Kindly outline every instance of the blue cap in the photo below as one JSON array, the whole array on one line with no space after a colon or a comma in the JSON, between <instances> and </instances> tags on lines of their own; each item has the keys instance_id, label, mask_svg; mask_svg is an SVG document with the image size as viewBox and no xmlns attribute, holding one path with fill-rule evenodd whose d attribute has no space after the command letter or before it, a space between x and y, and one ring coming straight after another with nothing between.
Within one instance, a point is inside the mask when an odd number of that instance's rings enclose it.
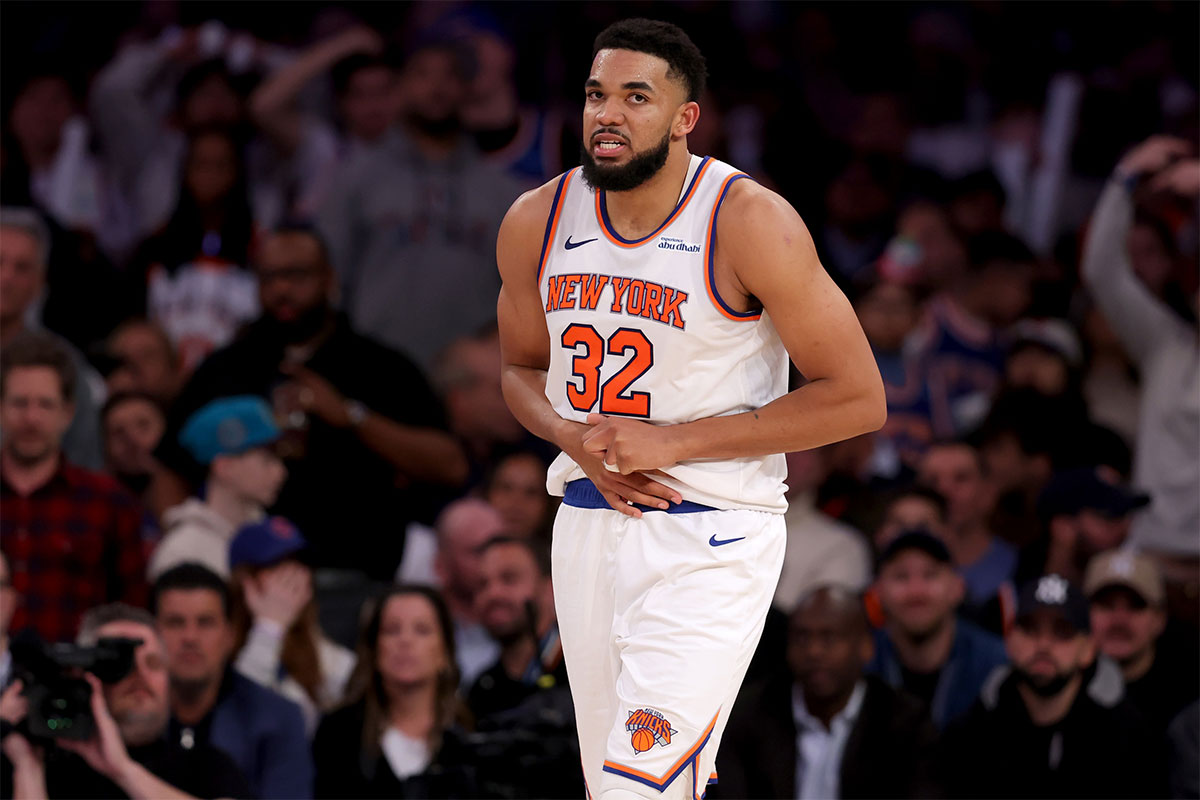
<instances>
[{"instance_id":1,"label":"blue cap","mask_svg":"<svg viewBox=\"0 0 1200 800\"><path fill-rule=\"evenodd\" d=\"M231 569L244 565L259 567L276 563L307 549L307 542L296 526L283 517L274 516L242 526L230 544L229 555L229 565Z\"/></svg>"},{"instance_id":2,"label":"blue cap","mask_svg":"<svg viewBox=\"0 0 1200 800\"><path fill-rule=\"evenodd\" d=\"M260 396L237 396L217 399L198 410L186 421L179 436L179 441L199 463L210 464L217 456L239 454L251 449L273 443L280 438L281 432L275 422L271 409Z\"/></svg>"}]
</instances>

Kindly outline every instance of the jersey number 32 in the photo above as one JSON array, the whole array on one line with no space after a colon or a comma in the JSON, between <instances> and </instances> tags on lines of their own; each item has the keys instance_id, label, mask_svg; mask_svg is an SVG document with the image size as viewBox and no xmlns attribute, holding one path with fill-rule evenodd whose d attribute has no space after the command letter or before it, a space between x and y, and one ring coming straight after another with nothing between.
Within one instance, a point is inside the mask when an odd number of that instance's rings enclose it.
<instances>
[{"instance_id":1,"label":"jersey number 32","mask_svg":"<svg viewBox=\"0 0 1200 800\"><path fill-rule=\"evenodd\" d=\"M631 385L653 366L653 345L641 330L629 328L618 328L605 340L593 326L575 323L567 327L561 335L562 346L575 352L572 362L572 374L579 380L566 382L566 396L574 409L586 413L596 410L602 414L649 418L652 398L648 392L631 391ZM624 366L605 381L601 382L601 367L606 356L625 356L633 352Z\"/></svg>"}]
</instances>

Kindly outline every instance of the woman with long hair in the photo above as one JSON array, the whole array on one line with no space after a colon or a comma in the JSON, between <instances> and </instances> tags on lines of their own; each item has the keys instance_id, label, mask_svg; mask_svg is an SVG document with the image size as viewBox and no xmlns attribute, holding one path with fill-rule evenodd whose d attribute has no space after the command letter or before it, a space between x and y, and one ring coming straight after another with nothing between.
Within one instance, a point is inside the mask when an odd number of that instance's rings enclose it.
<instances>
[{"instance_id":1,"label":"woman with long hair","mask_svg":"<svg viewBox=\"0 0 1200 800\"><path fill-rule=\"evenodd\" d=\"M302 707L308 735L312 737L321 714L334 708L341 700L355 664L355 654L326 638L319 624L311 570L301 559L307 542L291 523L278 516L244 526L230 544L231 609L235 635L236 669L245 676L282 694Z\"/></svg>"},{"instance_id":2,"label":"woman with long hair","mask_svg":"<svg viewBox=\"0 0 1200 800\"><path fill-rule=\"evenodd\" d=\"M324 718L314 740L317 797L463 798L477 796L469 757L458 722L463 713L457 696L458 672L455 659L453 625L444 601L434 588L416 585L390 587L371 609L359 642L358 663L347 690L347 705Z\"/></svg>"}]
</instances>

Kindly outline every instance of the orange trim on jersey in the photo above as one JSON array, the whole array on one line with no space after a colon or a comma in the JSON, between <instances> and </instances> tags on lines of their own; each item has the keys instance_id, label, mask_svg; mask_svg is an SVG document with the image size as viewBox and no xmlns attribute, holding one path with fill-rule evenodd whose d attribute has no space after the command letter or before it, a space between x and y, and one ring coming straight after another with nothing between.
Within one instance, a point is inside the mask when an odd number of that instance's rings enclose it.
<instances>
[{"instance_id":1,"label":"orange trim on jersey","mask_svg":"<svg viewBox=\"0 0 1200 800\"><path fill-rule=\"evenodd\" d=\"M645 237L634 241L624 240L610 228L608 223L606 209L602 207L602 198L603 194L600 190L595 192L595 212L600 229L609 242L620 247L630 249L642 246L666 229L683 211L690 201L712 161L706 158L691 181L687 191L670 216L656 229Z\"/></svg>"},{"instance_id":2,"label":"orange trim on jersey","mask_svg":"<svg viewBox=\"0 0 1200 800\"><path fill-rule=\"evenodd\" d=\"M689 750L660 776L655 776L620 763L606 760L603 766L608 771L614 771L619 774L634 778L658 787L664 787L676 777L686 765L707 742L714 728L720 712L718 711L706 728Z\"/></svg>"},{"instance_id":3,"label":"orange trim on jersey","mask_svg":"<svg viewBox=\"0 0 1200 800\"><path fill-rule=\"evenodd\" d=\"M733 321L754 321L761 318L762 311L741 313L735 312L726 305L716 292L712 275L715 239L715 226L718 212L726 192L733 181L742 178L750 178L744 173L739 172L731 175L725 179L714 203L706 231L704 256L702 261L704 270L705 284L708 296L716 309L725 317Z\"/></svg>"},{"instance_id":4,"label":"orange trim on jersey","mask_svg":"<svg viewBox=\"0 0 1200 800\"><path fill-rule=\"evenodd\" d=\"M574 175L580 168L576 168L569 171L562 176L549 217L545 236L539 260L537 275L537 283L539 287L542 278L547 260L556 235L558 225L570 183Z\"/></svg>"}]
</instances>

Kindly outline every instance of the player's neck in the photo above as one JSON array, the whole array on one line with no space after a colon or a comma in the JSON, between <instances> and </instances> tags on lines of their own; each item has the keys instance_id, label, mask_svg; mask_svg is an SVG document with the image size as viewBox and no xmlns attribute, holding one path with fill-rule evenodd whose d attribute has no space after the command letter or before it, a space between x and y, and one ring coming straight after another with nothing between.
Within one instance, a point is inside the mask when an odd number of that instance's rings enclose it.
<instances>
[{"instance_id":1,"label":"player's neck","mask_svg":"<svg viewBox=\"0 0 1200 800\"><path fill-rule=\"evenodd\" d=\"M670 215L678 203L687 177L691 161L691 155L684 146L672 149L664 166L651 178L633 190L621 192L605 192L605 202L609 220L618 234L627 239L639 239L655 231Z\"/></svg>"}]
</instances>

